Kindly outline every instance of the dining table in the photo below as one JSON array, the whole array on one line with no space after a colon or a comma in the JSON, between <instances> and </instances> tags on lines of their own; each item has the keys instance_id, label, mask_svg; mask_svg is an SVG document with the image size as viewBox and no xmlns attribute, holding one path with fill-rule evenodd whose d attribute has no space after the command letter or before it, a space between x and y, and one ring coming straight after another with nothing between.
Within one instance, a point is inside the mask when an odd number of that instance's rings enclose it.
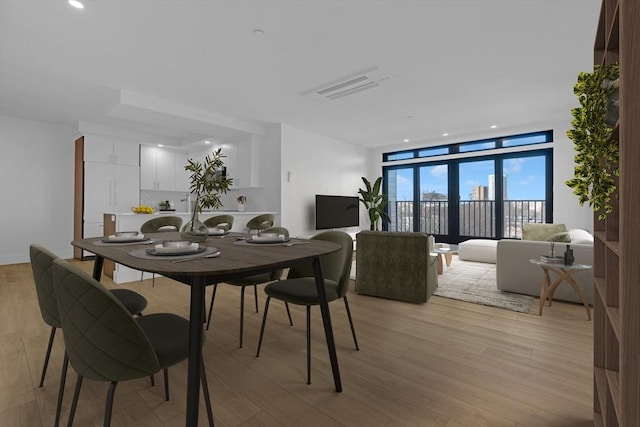
<instances>
[{"instance_id":1,"label":"dining table","mask_svg":"<svg viewBox=\"0 0 640 427\"><path fill-rule=\"evenodd\" d=\"M128 242L120 240L111 241L103 237L77 239L70 242L73 246L95 254L93 277L100 282L104 260L107 259L137 270L159 274L190 287L189 322L190 320L186 405L186 426L196 426L198 422L200 379L204 325L205 287L217 283L304 264L312 264L317 289L328 351L336 392L341 392L342 388L334 338L321 265L321 256L340 250L338 243L309 239L294 239L271 242L252 238L248 234L234 233L218 236L210 236L199 244L198 253L179 255L157 252L165 245L182 240L180 233L174 231L146 234L143 240Z\"/></svg>"}]
</instances>

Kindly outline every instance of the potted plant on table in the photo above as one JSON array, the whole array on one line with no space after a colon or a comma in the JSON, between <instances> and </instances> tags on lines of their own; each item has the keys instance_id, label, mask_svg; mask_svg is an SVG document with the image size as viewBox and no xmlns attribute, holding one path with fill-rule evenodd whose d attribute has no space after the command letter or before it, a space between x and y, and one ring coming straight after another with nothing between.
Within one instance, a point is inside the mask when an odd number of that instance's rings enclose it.
<instances>
[{"instance_id":1,"label":"potted plant on table","mask_svg":"<svg viewBox=\"0 0 640 427\"><path fill-rule=\"evenodd\" d=\"M390 218L385 210L388 202L386 194L381 194L382 181L382 177L378 177L373 185L364 177L361 177L365 185L365 189L359 189L358 192L362 198L358 199L365 205L370 221L370 230L378 230L378 222L381 218L383 224L389 222Z\"/></svg>"},{"instance_id":2,"label":"potted plant on table","mask_svg":"<svg viewBox=\"0 0 640 427\"><path fill-rule=\"evenodd\" d=\"M247 197L243 195L241 195L237 197L238 209L239 212L244 212L245 208L246 200L247 202Z\"/></svg>"},{"instance_id":3,"label":"potted plant on table","mask_svg":"<svg viewBox=\"0 0 640 427\"><path fill-rule=\"evenodd\" d=\"M184 169L191 172L190 181L190 192L195 195L195 200L191 209L191 216L189 221L182 227L181 232L182 238L196 242L203 241L207 238L208 233L207 228L203 223L199 221L198 216L204 208L211 209L217 209L223 206L219 195L226 193L234 180L216 172L223 170L224 164L222 150L218 149L206 156L203 164L190 158Z\"/></svg>"}]
</instances>

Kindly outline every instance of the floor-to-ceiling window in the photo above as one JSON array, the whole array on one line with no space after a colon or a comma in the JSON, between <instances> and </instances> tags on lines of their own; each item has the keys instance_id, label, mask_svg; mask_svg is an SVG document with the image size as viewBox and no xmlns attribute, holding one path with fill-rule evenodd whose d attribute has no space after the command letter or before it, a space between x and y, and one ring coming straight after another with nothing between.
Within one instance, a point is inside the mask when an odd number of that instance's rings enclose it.
<instances>
[{"instance_id":1,"label":"floor-to-ceiling window","mask_svg":"<svg viewBox=\"0 0 640 427\"><path fill-rule=\"evenodd\" d=\"M385 181L384 189L389 199L388 210L391 220L386 229L397 231L419 231L433 234L441 241L457 242L471 237L488 238L521 238L522 223L537 222L542 223L552 221L552 130L479 141L473 141L446 146L432 147L385 154L383 170Z\"/></svg>"}]
</instances>

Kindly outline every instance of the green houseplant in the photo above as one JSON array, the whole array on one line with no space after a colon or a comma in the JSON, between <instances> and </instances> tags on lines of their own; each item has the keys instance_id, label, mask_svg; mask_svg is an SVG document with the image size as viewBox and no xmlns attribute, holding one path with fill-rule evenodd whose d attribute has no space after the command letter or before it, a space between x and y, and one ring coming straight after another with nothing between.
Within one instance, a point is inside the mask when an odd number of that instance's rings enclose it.
<instances>
[{"instance_id":1,"label":"green houseplant","mask_svg":"<svg viewBox=\"0 0 640 427\"><path fill-rule=\"evenodd\" d=\"M613 99L617 91L619 72L618 63L602 66L596 64L592 73L580 72L573 91L580 101L580 106L571 110L573 128L567 131L567 136L574 142L576 154L575 159L574 177L565 182L579 198L580 206L588 202L594 211L599 212L599 219L603 219L613 210L611 199L616 189L616 178L619 174L618 159L619 161L618 142L612 137L617 113L611 114L615 109Z\"/></svg>"},{"instance_id":2,"label":"green houseplant","mask_svg":"<svg viewBox=\"0 0 640 427\"><path fill-rule=\"evenodd\" d=\"M362 202L367 210L370 221L370 230L378 230L378 221L381 219L383 223L389 222L389 217L386 211L388 200L386 195L381 193L382 181L382 177L377 178L373 185L364 177L361 178L365 185L365 189L360 188L358 192L360 195L360 202Z\"/></svg>"},{"instance_id":3,"label":"green houseplant","mask_svg":"<svg viewBox=\"0 0 640 427\"><path fill-rule=\"evenodd\" d=\"M224 164L223 160L224 156L221 149L217 150L206 156L203 163L190 159L184 169L191 172L190 179L190 192L195 195L195 200L191 209L191 215L190 220L181 228L181 234L184 239L195 241L204 241L207 237L207 229L205 225L199 221L198 216L204 208L212 208L217 209L223 206L219 195L226 193L233 182L233 178L228 178L217 172L223 169Z\"/></svg>"}]
</instances>

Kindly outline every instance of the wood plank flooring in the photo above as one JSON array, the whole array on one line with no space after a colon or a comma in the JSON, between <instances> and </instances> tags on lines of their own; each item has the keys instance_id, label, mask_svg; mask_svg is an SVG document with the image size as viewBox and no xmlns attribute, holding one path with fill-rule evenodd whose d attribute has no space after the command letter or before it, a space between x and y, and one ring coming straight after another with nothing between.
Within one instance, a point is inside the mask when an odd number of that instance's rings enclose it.
<instances>
[{"instance_id":1,"label":"wood plank flooring","mask_svg":"<svg viewBox=\"0 0 640 427\"><path fill-rule=\"evenodd\" d=\"M254 312L252 292L246 294L244 349L238 349L240 292L237 287L219 285L211 328L206 334L204 354L217 427L282 426L333 426L544 427L592 427L592 326L580 305L556 302L537 317L537 300L529 315L436 297L425 304L414 304L357 295L352 290L348 295L361 351L355 351L342 301L330 303L344 392L335 393L318 309L312 311L312 385L306 385L304 308L292 307L294 326L289 326L284 308L277 300L271 304L260 358L255 355L265 296L259 288L260 313ZM63 355L62 333L58 333L44 387L37 387L50 330L41 319L29 264L0 266L0 425L8 427L52 426ZM171 401L164 402L161 374L153 388L146 379L120 383L116 392L112 425L120 427L184 426L186 361L170 369ZM169 311L187 317L189 300L188 287L158 276L153 287L150 280L126 284L150 300L146 313ZM85 380L74 426L101 426L108 384ZM62 417L65 425L76 375L70 368ZM93 262L75 262L90 273ZM199 424L207 425L203 404ZM106 278L102 282L108 287L117 287Z\"/></svg>"}]
</instances>

